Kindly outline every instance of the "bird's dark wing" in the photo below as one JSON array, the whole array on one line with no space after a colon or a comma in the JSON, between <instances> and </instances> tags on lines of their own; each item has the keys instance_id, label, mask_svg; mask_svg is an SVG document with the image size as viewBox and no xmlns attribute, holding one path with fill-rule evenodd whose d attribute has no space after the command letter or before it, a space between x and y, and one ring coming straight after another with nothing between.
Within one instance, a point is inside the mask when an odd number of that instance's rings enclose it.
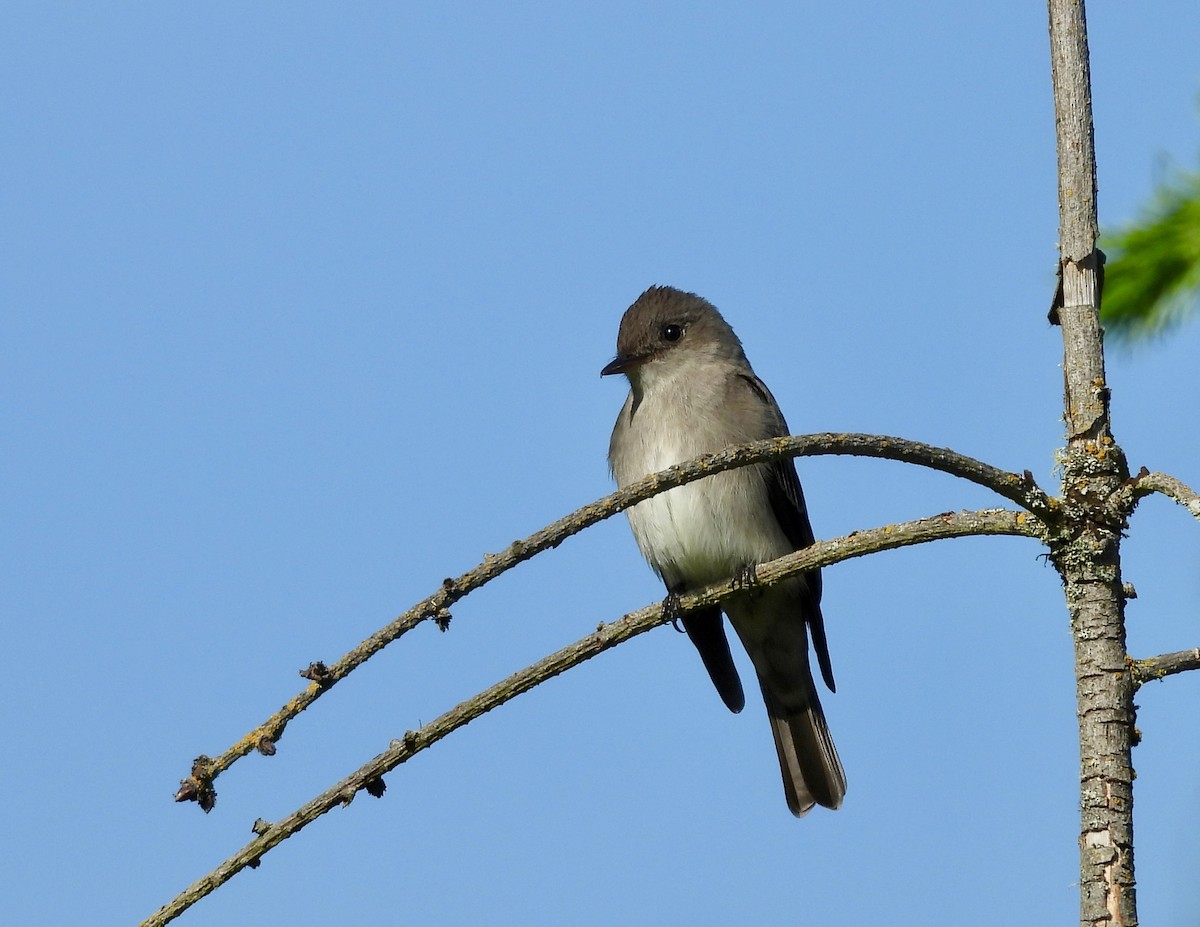
<instances>
[{"instance_id":1,"label":"bird's dark wing","mask_svg":"<svg viewBox=\"0 0 1200 927\"><path fill-rule=\"evenodd\" d=\"M798 551L809 546L815 541L800 482L793 461L789 459L764 465L769 503L777 520L785 535ZM805 619L809 627L812 643L824 681L831 691L836 691L820 605L822 586L820 570L813 570L802 574ZM743 378L760 398L770 411L777 436L786 436L789 432L786 423L770 391L756 376L743 374Z\"/></svg>"},{"instance_id":2,"label":"bird's dark wing","mask_svg":"<svg viewBox=\"0 0 1200 927\"><path fill-rule=\"evenodd\" d=\"M719 607L712 607L691 612L679 618L689 638L697 649L715 687L726 706L734 713L740 712L745 704L745 696L737 669L732 657L724 627L724 621Z\"/></svg>"}]
</instances>

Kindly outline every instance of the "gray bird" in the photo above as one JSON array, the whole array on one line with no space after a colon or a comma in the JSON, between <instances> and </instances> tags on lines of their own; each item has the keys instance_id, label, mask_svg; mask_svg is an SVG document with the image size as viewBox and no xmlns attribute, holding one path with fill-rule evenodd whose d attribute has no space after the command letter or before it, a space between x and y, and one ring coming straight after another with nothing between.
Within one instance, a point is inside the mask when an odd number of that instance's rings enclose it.
<instances>
[{"instance_id":1,"label":"gray bird","mask_svg":"<svg viewBox=\"0 0 1200 927\"><path fill-rule=\"evenodd\" d=\"M600 375L625 374L631 387L610 439L609 462L619 487L678 463L734 445L790 433L771 392L752 370L738 337L713 305L695 294L655 285L642 294L624 314L619 329L616 356ZM820 704L809 665L808 644L810 633L823 678L831 692L835 689L820 606L821 576L814 570L770 587L747 586L721 606L691 612L680 619L724 703L735 713L744 707L745 697L724 630L722 607L754 665L775 739L788 807L798 817L817 804L836 810L843 800L847 782ZM799 480L791 460L733 469L665 492L626 510L640 552L666 584L669 609L679 594L716 582L747 578L747 568L809 546L814 540Z\"/></svg>"}]
</instances>

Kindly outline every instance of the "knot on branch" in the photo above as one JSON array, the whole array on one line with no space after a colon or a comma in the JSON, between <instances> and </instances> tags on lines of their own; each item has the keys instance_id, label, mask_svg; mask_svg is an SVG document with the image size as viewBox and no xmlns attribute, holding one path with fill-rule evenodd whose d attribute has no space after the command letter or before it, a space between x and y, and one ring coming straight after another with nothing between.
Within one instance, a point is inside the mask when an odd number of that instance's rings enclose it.
<instances>
[{"instance_id":1,"label":"knot on branch","mask_svg":"<svg viewBox=\"0 0 1200 927\"><path fill-rule=\"evenodd\" d=\"M328 667L323 661L315 661L304 669L299 671L299 675L317 684L320 688L325 689L330 687L337 681Z\"/></svg>"},{"instance_id":2,"label":"knot on branch","mask_svg":"<svg viewBox=\"0 0 1200 927\"><path fill-rule=\"evenodd\" d=\"M1049 541L1051 559L1062 574L1072 576L1076 581L1109 583L1118 580L1118 545L1136 500L1135 485L1130 479L1123 452L1110 437L1073 444L1059 454L1058 462L1063 472L1063 495L1054 525L1055 531Z\"/></svg>"},{"instance_id":3,"label":"knot on branch","mask_svg":"<svg viewBox=\"0 0 1200 927\"><path fill-rule=\"evenodd\" d=\"M1123 529L1136 501L1136 480L1130 478L1124 454L1111 438L1107 436L1095 441L1087 441L1070 447L1057 458L1063 472L1063 513L1068 520L1079 522L1089 520L1119 530Z\"/></svg>"},{"instance_id":4,"label":"knot on branch","mask_svg":"<svg viewBox=\"0 0 1200 927\"><path fill-rule=\"evenodd\" d=\"M382 776L376 776L366 781L364 788L370 796L377 798L381 798L386 790L386 785Z\"/></svg>"},{"instance_id":5,"label":"knot on branch","mask_svg":"<svg viewBox=\"0 0 1200 927\"><path fill-rule=\"evenodd\" d=\"M180 782L180 787L175 794L175 801L179 802L188 801L196 801L205 813L210 812L215 805L216 794L213 784L213 760L207 756L201 755L194 760L190 775Z\"/></svg>"}]
</instances>

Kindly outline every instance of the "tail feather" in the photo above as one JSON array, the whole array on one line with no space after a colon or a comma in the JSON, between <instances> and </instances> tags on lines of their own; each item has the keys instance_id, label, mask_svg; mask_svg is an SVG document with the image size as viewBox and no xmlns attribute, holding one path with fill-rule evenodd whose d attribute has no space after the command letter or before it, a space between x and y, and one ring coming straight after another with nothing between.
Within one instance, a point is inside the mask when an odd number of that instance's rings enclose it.
<instances>
[{"instance_id":1,"label":"tail feather","mask_svg":"<svg viewBox=\"0 0 1200 927\"><path fill-rule=\"evenodd\" d=\"M784 710L759 678L778 755L787 803L792 813L798 817L804 816L816 803L833 810L841 806L846 790L846 778L815 690L811 692L806 705L797 711Z\"/></svg>"}]
</instances>

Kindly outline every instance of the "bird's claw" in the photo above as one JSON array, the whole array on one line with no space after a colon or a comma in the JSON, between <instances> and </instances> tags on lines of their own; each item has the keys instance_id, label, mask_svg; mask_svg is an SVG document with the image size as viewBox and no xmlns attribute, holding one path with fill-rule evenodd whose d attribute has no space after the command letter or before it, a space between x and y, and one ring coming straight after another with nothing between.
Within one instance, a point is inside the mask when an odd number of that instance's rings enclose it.
<instances>
[{"instance_id":1,"label":"bird's claw","mask_svg":"<svg viewBox=\"0 0 1200 927\"><path fill-rule=\"evenodd\" d=\"M757 576L755 564L746 564L738 570L730 580L730 585L733 590L746 590L751 589L757 586L759 582Z\"/></svg>"},{"instance_id":2,"label":"bird's claw","mask_svg":"<svg viewBox=\"0 0 1200 927\"><path fill-rule=\"evenodd\" d=\"M676 592L669 592L663 601L661 606L663 618L669 621L673 628L678 632L684 631L679 624L679 620L681 616L680 603L680 595Z\"/></svg>"}]
</instances>

